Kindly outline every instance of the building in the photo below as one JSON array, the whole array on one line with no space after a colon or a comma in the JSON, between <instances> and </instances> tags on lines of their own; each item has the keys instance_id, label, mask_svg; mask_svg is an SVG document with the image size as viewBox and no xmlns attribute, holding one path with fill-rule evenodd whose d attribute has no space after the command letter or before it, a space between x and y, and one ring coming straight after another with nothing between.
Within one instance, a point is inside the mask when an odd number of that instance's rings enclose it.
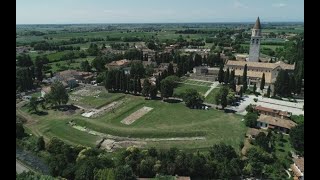
<instances>
[{"instance_id":1,"label":"building","mask_svg":"<svg viewBox=\"0 0 320 180\"><path fill-rule=\"evenodd\" d=\"M193 68L193 74L191 74L191 77L194 79L209 81L216 81L218 77L219 69L219 68L214 67L202 66L198 66Z\"/></svg>"},{"instance_id":2,"label":"building","mask_svg":"<svg viewBox=\"0 0 320 180\"><path fill-rule=\"evenodd\" d=\"M253 128L248 128L247 132L246 133L246 137L251 138L249 139L254 139L258 134L262 132L263 133L268 134L268 133L259 129Z\"/></svg>"},{"instance_id":3,"label":"building","mask_svg":"<svg viewBox=\"0 0 320 180\"><path fill-rule=\"evenodd\" d=\"M265 86L267 86L273 84L276 80L276 78L280 70L288 70L289 72L293 72L295 67L295 64L287 64L281 61L274 63L253 62L241 61L228 60L225 65L224 67L225 71L228 67L231 72L231 70L235 70L235 76L243 76L243 70L245 65L247 65L247 70L248 84L250 85L255 84L259 85L262 77L263 73L265 74Z\"/></svg>"},{"instance_id":4,"label":"building","mask_svg":"<svg viewBox=\"0 0 320 180\"><path fill-rule=\"evenodd\" d=\"M277 130L284 133L288 134L291 128L295 127L297 124L294 122L290 120L283 119L275 117L269 116L262 114L261 114L258 119L257 122L257 127L264 129L272 129Z\"/></svg>"},{"instance_id":5,"label":"building","mask_svg":"<svg viewBox=\"0 0 320 180\"><path fill-rule=\"evenodd\" d=\"M105 67L109 70L114 69L118 69L123 68L129 66L130 62L130 61L126 59L122 59L124 60L112 61L112 62L105 65Z\"/></svg>"},{"instance_id":6,"label":"building","mask_svg":"<svg viewBox=\"0 0 320 180\"><path fill-rule=\"evenodd\" d=\"M252 32L250 44L249 57L248 61L251 62L257 62L259 61L260 51L260 45L262 36L261 35L261 26L259 17L258 17L254 26L252 30Z\"/></svg>"},{"instance_id":7,"label":"building","mask_svg":"<svg viewBox=\"0 0 320 180\"><path fill-rule=\"evenodd\" d=\"M283 119L290 119L290 118L292 114L290 112L278 110L265 107L263 107L259 105L260 106L256 106L255 109L259 114L262 114L271 116Z\"/></svg>"},{"instance_id":8,"label":"building","mask_svg":"<svg viewBox=\"0 0 320 180\"><path fill-rule=\"evenodd\" d=\"M51 81L58 80L62 82L64 86L66 86L72 88L77 86L79 82L80 83L89 83L93 80L94 76L94 74L90 72L83 72L75 70L66 70L64 71L63 71L56 73L54 77L53 77Z\"/></svg>"},{"instance_id":9,"label":"building","mask_svg":"<svg viewBox=\"0 0 320 180\"><path fill-rule=\"evenodd\" d=\"M294 174L294 179L303 180L304 180L304 157L299 157L297 158L293 158L294 165L293 163L291 166L291 168Z\"/></svg>"}]
</instances>

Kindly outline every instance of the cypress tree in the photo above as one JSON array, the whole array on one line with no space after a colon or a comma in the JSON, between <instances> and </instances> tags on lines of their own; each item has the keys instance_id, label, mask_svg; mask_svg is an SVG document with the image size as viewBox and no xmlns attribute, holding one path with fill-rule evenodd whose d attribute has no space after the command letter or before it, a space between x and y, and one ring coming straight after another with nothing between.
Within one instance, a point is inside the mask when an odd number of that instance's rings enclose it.
<instances>
[{"instance_id":1,"label":"cypress tree","mask_svg":"<svg viewBox=\"0 0 320 180\"><path fill-rule=\"evenodd\" d=\"M235 70L231 70L230 76L229 78L229 82L230 84L233 80L234 82L235 76Z\"/></svg>"},{"instance_id":2,"label":"cypress tree","mask_svg":"<svg viewBox=\"0 0 320 180\"><path fill-rule=\"evenodd\" d=\"M218 75L218 79L219 83L222 83L224 80L224 74L223 67L221 64Z\"/></svg>"},{"instance_id":3,"label":"cypress tree","mask_svg":"<svg viewBox=\"0 0 320 180\"><path fill-rule=\"evenodd\" d=\"M239 91L239 94L241 98L243 95L243 90L242 85Z\"/></svg>"},{"instance_id":4,"label":"cypress tree","mask_svg":"<svg viewBox=\"0 0 320 180\"><path fill-rule=\"evenodd\" d=\"M228 68L224 76L224 83L227 84L229 83L229 79L230 73L229 68Z\"/></svg>"},{"instance_id":5,"label":"cypress tree","mask_svg":"<svg viewBox=\"0 0 320 180\"><path fill-rule=\"evenodd\" d=\"M270 97L271 92L271 88L269 84L267 91L267 95L265 96Z\"/></svg>"},{"instance_id":6,"label":"cypress tree","mask_svg":"<svg viewBox=\"0 0 320 180\"><path fill-rule=\"evenodd\" d=\"M237 85L240 85L241 83L240 75L239 77L238 75Z\"/></svg>"},{"instance_id":7,"label":"cypress tree","mask_svg":"<svg viewBox=\"0 0 320 180\"><path fill-rule=\"evenodd\" d=\"M265 83L265 74L263 73L260 85L260 90L262 91L264 89Z\"/></svg>"},{"instance_id":8,"label":"cypress tree","mask_svg":"<svg viewBox=\"0 0 320 180\"><path fill-rule=\"evenodd\" d=\"M254 94L256 91L256 84L254 84L253 89Z\"/></svg>"},{"instance_id":9,"label":"cypress tree","mask_svg":"<svg viewBox=\"0 0 320 180\"><path fill-rule=\"evenodd\" d=\"M243 91L245 92L247 89L247 64L245 64L243 72L242 82L243 84Z\"/></svg>"}]
</instances>

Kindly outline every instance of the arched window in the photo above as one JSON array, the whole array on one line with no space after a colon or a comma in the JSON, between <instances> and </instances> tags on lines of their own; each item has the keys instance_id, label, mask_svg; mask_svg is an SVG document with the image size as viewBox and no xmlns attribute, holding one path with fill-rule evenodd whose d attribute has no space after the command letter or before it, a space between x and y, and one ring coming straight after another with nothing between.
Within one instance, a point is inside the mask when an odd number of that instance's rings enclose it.
<instances>
[{"instance_id":1,"label":"arched window","mask_svg":"<svg viewBox=\"0 0 320 180\"><path fill-rule=\"evenodd\" d=\"M256 44L260 43L259 42L259 39L256 39Z\"/></svg>"}]
</instances>

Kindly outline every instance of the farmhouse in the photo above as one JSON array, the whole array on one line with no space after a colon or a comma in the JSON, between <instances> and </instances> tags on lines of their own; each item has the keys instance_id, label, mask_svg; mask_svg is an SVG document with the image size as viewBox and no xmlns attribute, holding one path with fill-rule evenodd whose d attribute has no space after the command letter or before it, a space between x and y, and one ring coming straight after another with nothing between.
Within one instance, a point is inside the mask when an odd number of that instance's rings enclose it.
<instances>
[{"instance_id":1,"label":"farmhouse","mask_svg":"<svg viewBox=\"0 0 320 180\"><path fill-rule=\"evenodd\" d=\"M283 119L290 119L291 115L291 113L290 112L278 110L265 107L263 107L259 105L260 106L256 106L255 109L259 114L269 115L270 116L277 117Z\"/></svg>"},{"instance_id":2,"label":"farmhouse","mask_svg":"<svg viewBox=\"0 0 320 180\"><path fill-rule=\"evenodd\" d=\"M299 157L297 158L293 158L294 165L293 163L291 166L291 168L294 174L295 179L303 180L304 178L304 157Z\"/></svg>"},{"instance_id":3,"label":"farmhouse","mask_svg":"<svg viewBox=\"0 0 320 180\"><path fill-rule=\"evenodd\" d=\"M288 134L291 128L295 127L297 124L294 122L290 120L287 120L275 117L269 116L262 114L261 114L258 119L257 122L257 127L265 129L274 129L284 133Z\"/></svg>"}]
</instances>

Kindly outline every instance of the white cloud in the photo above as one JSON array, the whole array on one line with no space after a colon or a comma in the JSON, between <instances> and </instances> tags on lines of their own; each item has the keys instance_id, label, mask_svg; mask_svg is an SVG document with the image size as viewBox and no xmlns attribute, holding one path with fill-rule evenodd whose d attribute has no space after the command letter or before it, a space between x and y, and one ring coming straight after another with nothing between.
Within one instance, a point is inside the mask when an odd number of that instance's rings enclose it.
<instances>
[{"instance_id":1,"label":"white cloud","mask_svg":"<svg viewBox=\"0 0 320 180\"><path fill-rule=\"evenodd\" d=\"M272 6L278 8L282 8L287 6L287 4L283 3L274 3L276 4L272 4Z\"/></svg>"},{"instance_id":2,"label":"white cloud","mask_svg":"<svg viewBox=\"0 0 320 180\"><path fill-rule=\"evenodd\" d=\"M248 8L248 6L242 3L238 0L236 0L235 2L234 0L233 7L236 8Z\"/></svg>"}]
</instances>

